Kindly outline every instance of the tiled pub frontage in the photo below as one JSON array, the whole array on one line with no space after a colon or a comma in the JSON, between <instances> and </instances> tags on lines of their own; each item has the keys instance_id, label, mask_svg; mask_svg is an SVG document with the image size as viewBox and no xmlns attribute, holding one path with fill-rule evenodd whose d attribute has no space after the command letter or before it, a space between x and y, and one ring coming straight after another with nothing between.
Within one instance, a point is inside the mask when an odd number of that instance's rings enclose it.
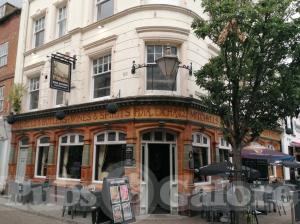
<instances>
[{"instance_id":1,"label":"tiled pub frontage","mask_svg":"<svg viewBox=\"0 0 300 224\"><path fill-rule=\"evenodd\" d=\"M34 182L41 182L48 181L57 186L92 185L101 190L103 178L124 175L129 177L132 191L139 193L140 199L139 210L140 214L147 214L151 206L149 202L149 192L151 178L155 177L158 182L169 181L170 203L169 212L177 214L180 206L176 195L192 192L195 187L209 188L215 180L208 177L199 177L194 175L194 167L200 167L216 162L230 160L230 146L224 139L221 132L219 117L207 113L204 106L197 99L166 96L146 96L142 97L131 97L71 106L15 115L13 119L11 152L9 162L9 179L21 182L27 180ZM280 133L273 131L264 131L259 142L264 145L270 145L276 150L280 150ZM275 167L269 170L269 175L275 175L282 178L282 168Z\"/></svg>"}]
</instances>

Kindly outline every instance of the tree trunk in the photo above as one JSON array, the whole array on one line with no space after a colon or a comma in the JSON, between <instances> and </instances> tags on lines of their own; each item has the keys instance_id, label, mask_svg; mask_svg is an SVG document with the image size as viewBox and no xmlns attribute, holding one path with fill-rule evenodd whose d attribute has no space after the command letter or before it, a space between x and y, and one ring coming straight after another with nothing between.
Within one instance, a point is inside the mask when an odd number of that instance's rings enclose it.
<instances>
[{"instance_id":1,"label":"tree trunk","mask_svg":"<svg viewBox=\"0 0 300 224\"><path fill-rule=\"evenodd\" d=\"M237 186L241 187L245 186L245 185L242 174L242 161L241 152L242 148L241 144L237 144L235 149L234 147L233 150L233 164L235 172L234 173L234 185ZM242 207L237 206L237 210L235 210L235 218L234 223L237 224L246 224L247 222L247 220L245 212L242 208ZM235 196L238 201L242 201L244 200L243 195L245 195L244 192L241 192L239 187L239 189L238 190L235 186Z\"/></svg>"}]
</instances>

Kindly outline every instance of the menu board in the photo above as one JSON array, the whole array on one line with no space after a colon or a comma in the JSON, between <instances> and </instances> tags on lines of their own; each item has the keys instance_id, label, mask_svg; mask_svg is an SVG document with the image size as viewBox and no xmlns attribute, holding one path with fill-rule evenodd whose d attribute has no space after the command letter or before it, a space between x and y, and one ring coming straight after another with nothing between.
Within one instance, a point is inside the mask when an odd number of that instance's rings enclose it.
<instances>
[{"instance_id":1,"label":"menu board","mask_svg":"<svg viewBox=\"0 0 300 224\"><path fill-rule=\"evenodd\" d=\"M107 201L106 199L108 205L111 209L110 210L110 216L113 223L130 223L135 222L135 216L132 209L131 201L131 197L128 177L123 177L125 178L105 178L103 184L103 191L104 195L108 196Z\"/></svg>"}]
</instances>

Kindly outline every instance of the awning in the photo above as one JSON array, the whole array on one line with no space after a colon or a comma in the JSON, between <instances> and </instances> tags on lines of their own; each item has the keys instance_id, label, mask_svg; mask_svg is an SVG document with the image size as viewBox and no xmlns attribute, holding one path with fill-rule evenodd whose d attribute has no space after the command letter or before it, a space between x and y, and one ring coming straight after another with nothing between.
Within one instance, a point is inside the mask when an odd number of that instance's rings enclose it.
<instances>
[{"instance_id":1,"label":"awning","mask_svg":"<svg viewBox=\"0 0 300 224\"><path fill-rule=\"evenodd\" d=\"M292 140L294 141L290 142L289 146L294 147L299 147L300 149L300 140Z\"/></svg>"},{"instance_id":2,"label":"awning","mask_svg":"<svg viewBox=\"0 0 300 224\"><path fill-rule=\"evenodd\" d=\"M294 157L284 153L278 151L272 150L268 148L257 143L251 143L251 144L243 148L242 153L242 158L253 159L259 159L266 160L270 163L272 163L276 161L293 161L294 159Z\"/></svg>"}]
</instances>

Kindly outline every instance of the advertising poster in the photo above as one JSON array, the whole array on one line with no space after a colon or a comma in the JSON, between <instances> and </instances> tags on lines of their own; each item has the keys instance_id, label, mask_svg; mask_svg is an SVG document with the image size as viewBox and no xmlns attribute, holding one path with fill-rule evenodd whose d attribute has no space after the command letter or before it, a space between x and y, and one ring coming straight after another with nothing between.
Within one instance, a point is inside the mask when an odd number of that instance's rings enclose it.
<instances>
[{"instance_id":1,"label":"advertising poster","mask_svg":"<svg viewBox=\"0 0 300 224\"><path fill-rule=\"evenodd\" d=\"M129 202L125 203L124 204L123 202L122 207L124 218L125 221L130 220L132 219L132 215L131 206Z\"/></svg>"},{"instance_id":2,"label":"advertising poster","mask_svg":"<svg viewBox=\"0 0 300 224\"><path fill-rule=\"evenodd\" d=\"M121 197L122 202L128 202L129 200L129 194L127 185L120 185L120 189Z\"/></svg>"},{"instance_id":3,"label":"advertising poster","mask_svg":"<svg viewBox=\"0 0 300 224\"><path fill-rule=\"evenodd\" d=\"M120 199L118 186L110 186L110 192L112 204L120 203Z\"/></svg>"},{"instance_id":4,"label":"advertising poster","mask_svg":"<svg viewBox=\"0 0 300 224\"><path fill-rule=\"evenodd\" d=\"M114 223L119 223L123 222L123 218L122 214L121 205L119 204L115 204L117 205L113 205L112 209L113 211L113 215Z\"/></svg>"}]
</instances>

